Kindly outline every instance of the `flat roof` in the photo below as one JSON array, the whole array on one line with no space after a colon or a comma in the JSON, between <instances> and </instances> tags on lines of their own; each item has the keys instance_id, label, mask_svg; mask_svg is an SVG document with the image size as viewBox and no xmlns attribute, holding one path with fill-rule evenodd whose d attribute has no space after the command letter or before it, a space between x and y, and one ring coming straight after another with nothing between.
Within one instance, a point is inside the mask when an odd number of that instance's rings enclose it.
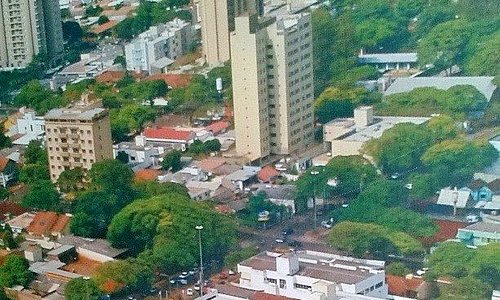
<instances>
[{"instance_id":1,"label":"flat roof","mask_svg":"<svg viewBox=\"0 0 500 300\"><path fill-rule=\"evenodd\" d=\"M361 63L371 64L384 63L413 63L417 62L417 53L376 53L372 54L363 54L358 56L358 61Z\"/></svg>"},{"instance_id":2,"label":"flat roof","mask_svg":"<svg viewBox=\"0 0 500 300\"><path fill-rule=\"evenodd\" d=\"M84 238L76 236L64 236L58 240L58 243L64 245L72 245L78 248L82 248L113 258L118 256L123 253L127 251L127 249L119 249L112 247L110 243L106 240L102 239L94 239Z\"/></svg>"},{"instance_id":3,"label":"flat roof","mask_svg":"<svg viewBox=\"0 0 500 300\"><path fill-rule=\"evenodd\" d=\"M299 251L285 255L297 255L299 262L299 271L295 275L304 276L336 283L353 284L361 281L374 275L373 271L384 270L385 261L367 260L321 252L307 251ZM242 262L238 265L250 267L257 270L265 270L276 271L276 258L284 256L283 254L263 252Z\"/></svg>"},{"instance_id":4,"label":"flat roof","mask_svg":"<svg viewBox=\"0 0 500 300\"><path fill-rule=\"evenodd\" d=\"M424 123L430 119L429 117L416 117L374 116L374 122L368 126L364 127L356 127L354 119L348 118L335 119L325 124L325 126L339 126L347 128L352 128L353 132L345 138L341 138L340 140L352 141L365 142L382 136L383 132L393 127L398 124L405 123L411 123L419 125Z\"/></svg>"},{"instance_id":5,"label":"flat roof","mask_svg":"<svg viewBox=\"0 0 500 300\"><path fill-rule=\"evenodd\" d=\"M493 233L497 233L500 234L500 224L490 223L483 222L479 222L468 226L460 230L477 231Z\"/></svg>"},{"instance_id":6,"label":"flat roof","mask_svg":"<svg viewBox=\"0 0 500 300\"><path fill-rule=\"evenodd\" d=\"M106 109L98 107L88 106L82 106L78 105L76 106L72 106L65 108L61 108L50 110L45 116L46 121L51 121L51 119L57 119L80 120L92 120L107 111Z\"/></svg>"}]
</instances>

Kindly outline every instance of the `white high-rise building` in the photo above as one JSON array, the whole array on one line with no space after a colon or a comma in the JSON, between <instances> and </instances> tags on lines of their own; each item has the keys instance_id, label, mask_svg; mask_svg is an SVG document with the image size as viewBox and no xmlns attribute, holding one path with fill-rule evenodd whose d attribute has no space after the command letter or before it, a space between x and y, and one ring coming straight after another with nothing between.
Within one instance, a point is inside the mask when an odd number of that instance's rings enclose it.
<instances>
[{"instance_id":1,"label":"white high-rise building","mask_svg":"<svg viewBox=\"0 0 500 300\"><path fill-rule=\"evenodd\" d=\"M26 67L32 60L35 55L41 54L45 54L49 63L54 64L59 62L63 53L63 42L61 16L58 0L0 0L0 70L6 70Z\"/></svg>"},{"instance_id":2,"label":"white high-rise building","mask_svg":"<svg viewBox=\"0 0 500 300\"><path fill-rule=\"evenodd\" d=\"M179 19L175 19L167 23L151 27L125 46L125 53L127 70L139 72L146 71L151 74L154 73L162 73L178 58L188 52L193 42L193 30L191 24Z\"/></svg>"},{"instance_id":3,"label":"white high-rise building","mask_svg":"<svg viewBox=\"0 0 500 300\"><path fill-rule=\"evenodd\" d=\"M269 13L264 18L254 14L244 14L235 18L235 31L231 33L231 53L234 109L237 153L253 161L265 158L270 155L289 155L300 154L314 143L313 89L313 70L311 16L306 12L290 13L284 6L282 9Z\"/></svg>"}]
</instances>

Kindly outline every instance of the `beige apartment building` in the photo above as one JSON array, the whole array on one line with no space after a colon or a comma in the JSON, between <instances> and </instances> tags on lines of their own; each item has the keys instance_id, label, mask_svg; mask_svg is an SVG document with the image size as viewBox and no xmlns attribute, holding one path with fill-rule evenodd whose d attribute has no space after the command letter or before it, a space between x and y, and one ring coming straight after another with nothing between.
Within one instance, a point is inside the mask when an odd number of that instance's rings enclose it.
<instances>
[{"instance_id":1,"label":"beige apartment building","mask_svg":"<svg viewBox=\"0 0 500 300\"><path fill-rule=\"evenodd\" d=\"M292 14L287 11L279 11L270 16L260 17L255 14L238 16L235 20L235 31L231 33L231 53L234 109L237 153L253 161L265 158L270 155L299 155L314 143L313 88L313 74L311 20L309 12Z\"/></svg>"},{"instance_id":2,"label":"beige apartment building","mask_svg":"<svg viewBox=\"0 0 500 300\"><path fill-rule=\"evenodd\" d=\"M262 0L198 0L201 26L203 52L206 62L211 66L219 65L229 60L231 55L230 44L230 32L234 31L235 26L234 17L247 12L253 14L262 12L263 8L263 4Z\"/></svg>"},{"instance_id":3,"label":"beige apartment building","mask_svg":"<svg viewBox=\"0 0 500 300\"><path fill-rule=\"evenodd\" d=\"M106 159L112 159L113 155L110 122L108 111L95 105L76 105L65 108L51 110L45 115L46 135L46 140L48 152L50 173L52 182L56 182L60 174L65 170L81 167L86 170L90 169L94 163Z\"/></svg>"},{"instance_id":4,"label":"beige apartment building","mask_svg":"<svg viewBox=\"0 0 500 300\"><path fill-rule=\"evenodd\" d=\"M59 4L58 0L0 0L0 70L20 68L26 67L32 60L34 56L40 53L46 54L49 62L54 63L58 62L61 58L63 53L63 46L62 25Z\"/></svg>"}]
</instances>

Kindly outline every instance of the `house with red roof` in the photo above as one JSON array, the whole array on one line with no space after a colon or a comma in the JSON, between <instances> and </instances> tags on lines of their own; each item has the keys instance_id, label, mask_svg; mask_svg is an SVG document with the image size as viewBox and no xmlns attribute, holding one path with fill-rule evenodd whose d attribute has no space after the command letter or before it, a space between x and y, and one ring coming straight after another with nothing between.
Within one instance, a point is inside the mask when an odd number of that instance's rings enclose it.
<instances>
[{"instance_id":1,"label":"house with red roof","mask_svg":"<svg viewBox=\"0 0 500 300\"><path fill-rule=\"evenodd\" d=\"M176 128L168 127L159 127L155 128L149 127L144 130L143 134L148 142L157 142L178 145L181 147L182 151L186 150L187 146L194 142L196 135L193 131L185 130L181 130Z\"/></svg>"},{"instance_id":2,"label":"house with red roof","mask_svg":"<svg viewBox=\"0 0 500 300\"><path fill-rule=\"evenodd\" d=\"M0 185L2 185L5 189L9 183L13 182L17 179L18 169L16 163L12 160L8 158L0 156Z\"/></svg>"},{"instance_id":3,"label":"house with red roof","mask_svg":"<svg viewBox=\"0 0 500 300\"><path fill-rule=\"evenodd\" d=\"M193 75L189 74L171 74L159 73L146 77L145 80L162 80L171 88L182 88L188 86L191 81Z\"/></svg>"},{"instance_id":4,"label":"house with red roof","mask_svg":"<svg viewBox=\"0 0 500 300\"><path fill-rule=\"evenodd\" d=\"M70 216L58 214L56 212L52 212L40 212L36 213L32 221L26 230L30 235L37 237L55 237L60 238L66 231L70 220Z\"/></svg>"},{"instance_id":5,"label":"house with red roof","mask_svg":"<svg viewBox=\"0 0 500 300\"><path fill-rule=\"evenodd\" d=\"M280 174L274 167L268 165L268 166L263 167L257 174L258 180L263 183L270 183L274 181Z\"/></svg>"},{"instance_id":6,"label":"house with red roof","mask_svg":"<svg viewBox=\"0 0 500 300\"><path fill-rule=\"evenodd\" d=\"M422 278L415 277L410 275L411 276L404 277L392 275L386 275L386 281L388 285L389 290L389 294L402 297L417 298L419 294L419 288L423 285L424 281Z\"/></svg>"},{"instance_id":7,"label":"house with red roof","mask_svg":"<svg viewBox=\"0 0 500 300\"><path fill-rule=\"evenodd\" d=\"M230 123L226 121L217 121L207 126L205 129L210 132L215 136L216 136L225 132L226 132L230 125Z\"/></svg>"}]
</instances>

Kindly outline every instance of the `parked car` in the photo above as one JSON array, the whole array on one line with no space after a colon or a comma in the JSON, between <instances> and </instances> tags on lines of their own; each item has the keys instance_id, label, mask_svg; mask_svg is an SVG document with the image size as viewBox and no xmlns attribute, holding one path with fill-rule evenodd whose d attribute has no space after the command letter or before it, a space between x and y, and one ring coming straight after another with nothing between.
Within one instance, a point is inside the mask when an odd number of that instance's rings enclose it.
<instances>
[{"instance_id":1,"label":"parked car","mask_svg":"<svg viewBox=\"0 0 500 300\"><path fill-rule=\"evenodd\" d=\"M479 216L472 214L468 214L470 215L467 215L466 219L468 223L474 223L479 222Z\"/></svg>"},{"instance_id":2,"label":"parked car","mask_svg":"<svg viewBox=\"0 0 500 300\"><path fill-rule=\"evenodd\" d=\"M284 243L286 241L285 237L279 237L275 239L275 242L278 243Z\"/></svg>"},{"instance_id":3,"label":"parked car","mask_svg":"<svg viewBox=\"0 0 500 300\"><path fill-rule=\"evenodd\" d=\"M327 221L323 221L321 222L321 226L328 229L332 228L333 224L333 220L331 217L331 219Z\"/></svg>"},{"instance_id":4,"label":"parked car","mask_svg":"<svg viewBox=\"0 0 500 300\"><path fill-rule=\"evenodd\" d=\"M194 290L199 291L200 290L200 286L199 283L196 283L194 286Z\"/></svg>"},{"instance_id":5,"label":"parked car","mask_svg":"<svg viewBox=\"0 0 500 300\"><path fill-rule=\"evenodd\" d=\"M193 295L193 289L189 288L186 290L186 295L191 296Z\"/></svg>"},{"instance_id":6,"label":"parked car","mask_svg":"<svg viewBox=\"0 0 500 300\"><path fill-rule=\"evenodd\" d=\"M390 176L390 179L395 180L399 179L401 176L401 174L396 172L394 174L393 172Z\"/></svg>"}]
</instances>

